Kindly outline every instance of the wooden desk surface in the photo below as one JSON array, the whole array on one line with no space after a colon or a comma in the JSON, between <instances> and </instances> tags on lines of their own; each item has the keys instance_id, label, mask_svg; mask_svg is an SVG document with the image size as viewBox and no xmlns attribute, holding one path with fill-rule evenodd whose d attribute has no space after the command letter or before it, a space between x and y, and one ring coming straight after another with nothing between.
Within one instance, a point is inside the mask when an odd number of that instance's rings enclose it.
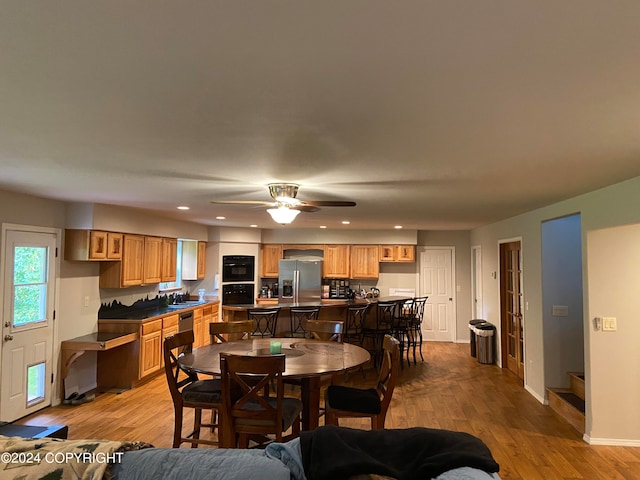
<instances>
[{"instance_id":1,"label":"wooden desk surface","mask_svg":"<svg viewBox=\"0 0 640 480\"><path fill-rule=\"evenodd\" d=\"M120 333L115 333L96 332L60 342L62 350L87 351L98 351L111 349L134 341L138 339L138 333L136 332L126 334Z\"/></svg>"}]
</instances>

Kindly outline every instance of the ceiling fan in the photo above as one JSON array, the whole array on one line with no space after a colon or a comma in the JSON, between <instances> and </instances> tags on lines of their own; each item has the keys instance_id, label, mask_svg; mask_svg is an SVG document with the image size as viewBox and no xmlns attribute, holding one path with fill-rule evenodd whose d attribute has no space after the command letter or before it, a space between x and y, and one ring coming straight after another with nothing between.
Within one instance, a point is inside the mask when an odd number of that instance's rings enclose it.
<instances>
[{"instance_id":1,"label":"ceiling fan","mask_svg":"<svg viewBox=\"0 0 640 480\"><path fill-rule=\"evenodd\" d=\"M299 185L291 183L272 183L267 185L273 201L244 201L240 200L236 201L213 201L210 203L219 204L258 205L273 207L267 210L267 211L277 223L286 224L291 223L300 212L316 212L322 207L349 207L356 206L356 202L350 201L333 201L329 200L305 201L298 199L297 196Z\"/></svg>"}]
</instances>

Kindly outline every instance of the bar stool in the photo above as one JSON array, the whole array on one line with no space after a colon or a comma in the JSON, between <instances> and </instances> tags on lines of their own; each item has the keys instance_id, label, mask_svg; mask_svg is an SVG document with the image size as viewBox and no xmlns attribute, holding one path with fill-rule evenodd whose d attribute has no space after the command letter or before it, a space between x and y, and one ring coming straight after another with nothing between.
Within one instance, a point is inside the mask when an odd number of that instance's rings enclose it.
<instances>
[{"instance_id":1,"label":"bar stool","mask_svg":"<svg viewBox=\"0 0 640 480\"><path fill-rule=\"evenodd\" d=\"M253 320L254 324L254 328L251 336L270 337L275 337L276 333L278 316L280 311L280 307L273 307L271 308L257 308L247 309L247 314L248 320Z\"/></svg>"},{"instance_id":2,"label":"bar stool","mask_svg":"<svg viewBox=\"0 0 640 480\"><path fill-rule=\"evenodd\" d=\"M343 342L355 344L362 346L363 342L363 329L365 320L370 304L353 305L349 305L346 312L345 329L343 336Z\"/></svg>"},{"instance_id":3,"label":"bar stool","mask_svg":"<svg viewBox=\"0 0 640 480\"><path fill-rule=\"evenodd\" d=\"M421 327L426 302L429 297L417 297L413 299L412 310L410 313L409 322L407 353L407 361L409 362L408 354L409 350L412 346L414 365L417 363L416 358L416 350L419 344L421 361L424 362L424 358L422 352L422 347L423 339Z\"/></svg>"},{"instance_id":4,"label":"bar stool","mask_svg":"<svg viewBox=\"0 0 640 480\"><path fill-rule=\"evenodd\" d=\"M288 332L288 336L293 337L300 337L304 338L308 337L308 332L306 325L309 320L317 320L321 306L313 306L311 307L290 307L290 326L291 330Z\"/></svg>"},{"instance_id":5,"label":"bar stool","mask_svg":"<svg viewBox=\"0 0 640 480\"><path fill-rule=\"evenodd\" d=\"M396 315L397 306L397 302L391 301L385 302L378 302L376 308L376 322L374 326L363 328L363 343L373 358L374 366L379 367L383 352L382 348L384 336L391 333L393 322Z\"/></svg>"}]
</instances>

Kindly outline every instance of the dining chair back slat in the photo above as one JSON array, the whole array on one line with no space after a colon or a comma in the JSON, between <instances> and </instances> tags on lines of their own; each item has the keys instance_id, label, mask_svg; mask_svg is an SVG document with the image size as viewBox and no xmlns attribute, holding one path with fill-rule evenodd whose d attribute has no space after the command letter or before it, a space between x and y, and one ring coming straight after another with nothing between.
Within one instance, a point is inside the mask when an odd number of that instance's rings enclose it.
<instances>
[{"instance_id":1,"label":"dining chair back slat","mask_svg":"<svg viewBox=\"0 0 640 480\"><path fill-rule=\"evenodd\" d=\"M342 343L343 339L342 339L344 327L344 322L340 321L318 320L309 320L306 327L312 338L324 341L335 341Z\"/></svg>"},{"instance_id":2,"label":"dining chair back slat","mask_svg":"<svg viewBox=\"0 0 640 480\"><path fill-rule=\"evenodd\" d=\"M209 324L210 343L233 341L248 339L251 335L254 329L254 322L251 320L243 320L245 321L221 322L213 322Z\"/></svg>"}]
</instances>

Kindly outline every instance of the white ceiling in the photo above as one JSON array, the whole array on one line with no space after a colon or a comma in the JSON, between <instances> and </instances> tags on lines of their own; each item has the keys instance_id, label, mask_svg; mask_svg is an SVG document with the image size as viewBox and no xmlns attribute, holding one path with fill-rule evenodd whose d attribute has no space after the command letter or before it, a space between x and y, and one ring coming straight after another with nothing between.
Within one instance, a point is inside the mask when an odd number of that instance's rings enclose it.
<instances>
[{"instance_id":1,"label":"white ceiling","mask_svg":"<svg viewBox=\"0 0 640 480\"><path fill-rule=\"evenodd\" d=\"M357 201L355 208L323 208L319 213L301 213L291 226L372 229L400 225L413 229L469 229L640 175L640 2L592 0L507 1L487 0L255 0L251 1L65 0L3 0L0 9L0 188L64 200L126 205L211 225L278 227L260 207L212 205L211 200L269 200L266 184L275 180L301 183L299 199ZM189 212L177 212L176 205L190 205ZM352 222L348 228L338 224L343 218Z\"/></svg>"}]
</instances>

